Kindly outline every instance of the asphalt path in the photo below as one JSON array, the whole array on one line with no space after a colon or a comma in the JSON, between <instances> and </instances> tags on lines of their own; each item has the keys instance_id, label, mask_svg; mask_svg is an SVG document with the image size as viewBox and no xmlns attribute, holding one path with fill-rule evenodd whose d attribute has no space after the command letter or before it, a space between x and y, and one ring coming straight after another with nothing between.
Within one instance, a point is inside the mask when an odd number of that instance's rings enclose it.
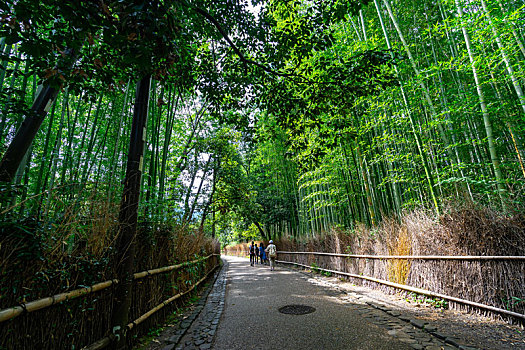
<instances>
[{"instance_id":1,"label":"asphalt path","mask_svg":"<svg viewBox=\"0 0 525 350\"><path fill-rule=\"evenodd\" d=\"M279 267L272 271L265 265L250 266L248 258L224 257L227 262L227 285L225 307L217 331L213 348L227 350L242 349L347 349L401 350L412 349L412 347L387 334L387 330L371 323L361 316L357 310L358 305L340 302L340 292L319 286L311 282L306 275ZM279 309L288 305L304 305L317 309L312 313L301 315L280 314Z\"/></svg>"}]
</instances>

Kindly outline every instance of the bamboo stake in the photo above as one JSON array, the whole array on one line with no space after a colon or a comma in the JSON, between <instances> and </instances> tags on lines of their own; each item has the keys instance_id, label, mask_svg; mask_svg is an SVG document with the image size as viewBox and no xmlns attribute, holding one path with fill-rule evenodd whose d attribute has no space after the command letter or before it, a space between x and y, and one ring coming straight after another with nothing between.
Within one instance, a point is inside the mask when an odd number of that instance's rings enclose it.
<instances>
[{"instance_id":1,"label":"bamboo stake","mask_svg":"<svg viewBox=\"0 0 525 350\"><path fill-rule=\"evenodd\" d=\"M0 310L0 323L16 317L23 313L24 311L31 312L46 308L58 303L76 298L80 296L84 296L92 293L106 289L114 284L118 284L118 279L114 279L95 284L95 285L78 289L65 293L58 294L53 296L40 299L9 308ZM136 273L132 276L136 280L149 276L178 269L208 259L213 256L217 256L221 254L212 254L206 257L176 265L168 266Z\"/></svg>"},{"instance_id":2,"label":"bamboo stake","mask_svg":"<svg viewBox=\"0 0 525 350\"><path fill-rule=\"evenodd\" d=\"M404 285L375 278L348 273L320 268L315 268L318 270L346 276L356 278L362 279L386 285L392 287L409 291L428 296L444 299L455 302L480 308L513 317L525 320L525 314L518 313L487 305L438 293L422 289ZM275 261L279 263L296 265L308 268L311 268L311 266L301 264L293 262L281 261Z\"/></svg>"},{"instance_id":3,"label":"bamboo stake","mask_svg":"<svg viewBox=\"0 0 525 350\"><path fill-rule=\"evenodd\" d=\"M163 302L144 314L135 320L128 324L128 329L131 330L135 326L136 326L144 321L148 318L153 314L175 300L189 293L193 290L207 278L219 265L217 265L212 269L202 278L189 289L182 293L177 294L164 301Z\"/></svg>"},{"instance_id":4,"label":"bamboo stake","mask_svg":"<svg viewBox=\"0 0 525 350\"><path fill-rule=\"evenodd\" d=\"M210 254L208 256L188 262L183 263L175 265L168 266L150 270L148 270L137 273L134 274L134 279L140 279L145 277L149 275L153 275L165 272L168 272L185 266L194 264L201 261L209 259L210 257L218 255L219 254Z\"/></svg>"}]
</instances>

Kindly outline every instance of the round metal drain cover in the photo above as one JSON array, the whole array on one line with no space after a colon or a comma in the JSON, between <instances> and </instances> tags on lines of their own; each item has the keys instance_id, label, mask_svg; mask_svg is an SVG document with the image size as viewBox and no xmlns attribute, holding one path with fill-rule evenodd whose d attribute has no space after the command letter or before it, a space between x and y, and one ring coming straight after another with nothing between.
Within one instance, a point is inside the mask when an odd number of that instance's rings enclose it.
<instances>
[{"instance_id":1,"label":"round metal drain cover","mask_svg":"<svg viewBox=\"0 0 525 350\"><path fill-rule=\"evenodd\" d=\"M298 315L302 315L311 313L317 310L313 307L304 305L288 305L282 307L278 310L279 312L285 314Z\"/></svg>"}]
</instances>

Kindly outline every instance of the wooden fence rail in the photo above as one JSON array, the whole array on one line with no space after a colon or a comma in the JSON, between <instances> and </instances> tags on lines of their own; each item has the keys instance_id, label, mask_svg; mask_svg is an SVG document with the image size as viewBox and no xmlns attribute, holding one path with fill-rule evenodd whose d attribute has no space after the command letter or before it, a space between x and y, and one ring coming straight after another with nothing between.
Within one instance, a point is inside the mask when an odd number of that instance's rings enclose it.
<instances>
[{"instance_id":1,"label":"wooden fence rail","mask_svg":"<svg viewBox=\"0 0 525 350\"><path fill-rule=\"evenodd\" d=\"M324 256L345 257L359 259L359 258L368 259L395 259L418 260L489 260L512 260L525 261L525 256L450 256L428 255L416 255L412 256L406 255L364 255L342 254L333 253L313 252L300 252L278 251L278 253L285 254L313 255Z\"/></svg>"},{"instance_id":2,"label":"wooden fence rail","mask_svg":"<svg viewBox=\"0 0 525 350\"><path fill-rule=\"evenodd\" d=\"M326 256L343 257L359 259L372 259L385 260L394 259L417 260L456 260L467 261L472 260L476 261L489 260L502 260L525 261L525 256L452 256L430 255L365 255L345 254L335 253L313 252L301 252L281 251L277 251L278 254L312 255L321 256ZM243 251L229 252L230 255L249 255L249 251Z\"/></svg>"},{"instance_id":3,"label":"wooden fence rail","mask_svg":"<svg viewBox=\"0 0 525 350\"><path fill-rule=\"evenodd\" d=\"M301 252L281 251L277 251L277 253L286 254L307 255L328 256L341 257L371 259L395 259L418 260L466 260L464 261L473 260L510 260L525 261L525 256L453 256L431 255L366 255L346 254L336 253L314 252ZM249 255L249 250L240 250L242 251L230 252L226 254L235 255Z\"/></svg>"},{"instance_id":4,"label":"wooden fence rail","mask_svg":"<svg viewBox=\"0 0 525 350\"><path fill-rule=\"evenodd\" d=\"M31 312L46 308L58 303L68 300L74 299L81 296L85 296L108 288L113 285L118 283L117 278L112 280L104 281L91 286L82 288L29 302L20 304L21 305L1 310L0 311L0 323L16 317L23 313L24 311ZM212 254L208 256L188 262L140 272L134 274L134 280L142 279L142 278L179 269L186 266L189 266L208 259L213 256L218 256L221 254Z\"/></svg>"}]
</instances>

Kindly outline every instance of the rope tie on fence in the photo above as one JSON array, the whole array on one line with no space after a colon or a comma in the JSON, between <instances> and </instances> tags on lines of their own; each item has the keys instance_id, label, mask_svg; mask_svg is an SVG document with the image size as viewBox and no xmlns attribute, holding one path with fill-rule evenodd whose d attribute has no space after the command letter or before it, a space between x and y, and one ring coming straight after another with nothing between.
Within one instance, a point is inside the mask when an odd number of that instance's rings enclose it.
<instances>
[{"instance_id":1,"label":"rope tie on fence","mask_svg":"<svg viewBox=\"0 0 525 350\"><path fill-rule=\"evenodd\" d=\"M22 309L22 313L29 313L29 312L26 307L25 303L21 302L20 301L19 305Z\"/></svg>"}]
</instances>

